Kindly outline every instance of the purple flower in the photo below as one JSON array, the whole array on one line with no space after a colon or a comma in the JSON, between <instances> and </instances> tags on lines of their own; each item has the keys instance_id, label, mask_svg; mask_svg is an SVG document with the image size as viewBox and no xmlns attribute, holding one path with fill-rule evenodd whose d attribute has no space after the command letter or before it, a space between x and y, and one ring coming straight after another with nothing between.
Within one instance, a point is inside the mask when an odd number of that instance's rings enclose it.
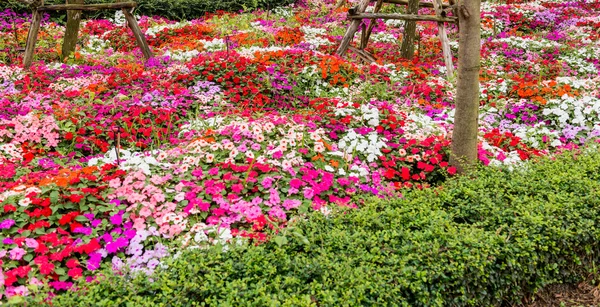
<instances>
[{"instance_id":1,"label":"purple flower","mask_svg":"<svg viewBox=\"0 0 600 307\"><path fill-rule=\"evenodd\" d=\"M127 246L129 242L128 241L127 239L123 237L119 237L113 242L111 242L106 245L106 249L108 253L115 253L120 249Z\"/></svg>"},{"instance_id":2,"label":"purple flower","mask_svg":"<svg viewBox=\"0 0 600 307\"><path fill-rule=\"evenodd\" d=\"M110 220L111 224L116 225L121 225L122 223L122 212L120 212L110 217Z\"/></svg>"},{"instance_id":3,"label":"purple flower","mask_svg":"<svg viewBox=\"0 0 600 307\"><path fill-rule=\"evenodd\" d=\"M73 230L74 233L80 233L85 235L88 236L92 234L92 229L88 227L79 227Z\"/></svg>"},{"instance_id":4,"label":"purple flower","mask_svg":"<svg viewBox=\"0 0 600 307\"><path fill-rule=\"evenodd\" d=\"M99 268L102 257L103 256L99 253L94 252L89 254L90 258L88 259L87 268L89 270L95 270Z\"/></svg>"},{"instance_id":5,"label":"purple flower","mask_svg":"<svg viewBox=\"0 0 600 307\"><path fill-rule=\"evenodd\" d=\"M10 238L5 238L2 242L4 243L2 244L8 244L6 245L10 244L12 244L15 242Z\"/></svg>"},{"instance_id":6,"label":"purple flower","mask_svg":"<svg viewBox=\"0 0 600 307\"><path fill-rule=\"evenodd\" d=\"M0 223L0 229L8 229L12 227L15 223L15 221L11 219L6 219Z\"/></svg>"}]
</instances>

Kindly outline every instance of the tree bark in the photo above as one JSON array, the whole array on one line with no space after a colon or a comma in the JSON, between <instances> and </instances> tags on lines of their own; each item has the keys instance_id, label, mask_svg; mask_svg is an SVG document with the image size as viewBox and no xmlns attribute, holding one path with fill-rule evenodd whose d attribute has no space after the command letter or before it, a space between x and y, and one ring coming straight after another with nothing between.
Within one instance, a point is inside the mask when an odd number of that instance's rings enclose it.
<instances>
[{"instance_id":1,"label":"tree bark","mask_svg":"<svg viewBox=\"0 0 600 307\"><path fill-rule=\"evenodd\" d=\"M461 0L459 3L459 22L460 26L459 35L458 70L458 76L454 128L452 136L452 142L450 163L457 168L458 172L463 172L473 165L477 163L478 127L479 99L480 42L481 41L480 24L480 12L481 0Z\"/></svg>"},{"instance_id":2,"label":"tree bark","mask_svg":"<svg viewBox=\"0 0 600 307\"><path fill-rule=\"evenodd\" d=\"M351 21L351 23L346 31L341 43L336 52L337 55L342 56L346 53L350 43L351 42L361 23L361 19L355 19ZM356 13L364 13L370 2L370 0L362 0L356 8Z\"/></svg>"},{"instance_id":3,"label":"tree bark","mask_svg":"<svg viewBox=\"0 0 600 307\"><path fill-rule=\"evenodd\" d=\"M32 17L31 25L28 34L26 45L26 49L23 61L24 69L28 69L32 64L34 56L38 33L40 28L41 22L42 17L40 12L36 10L33 10Z\"/></svg>"},{"instance_id":4,"label":"tree bark","mask_svg":"<svg viewBox=\"0 0 600 307\"><path fill-rule=\"evenodd\" d=\"M67 22L63 41L62 50L62 58L63 60L69 57L70 54L76 50L76 45L78 38L78 34L80 26L81 18L81 10L67 10ZM65 4L84 4L84 0L67 0Z\"/></svg>"},{"instance_id":5,"label":"tree bark","mask_svg":"<svg viewBox=\"0 0 600 307\"><path fill-rule=\"evenodd\" d=\"M406 21L404 28L403 39L401 47L401 57L408 59L412 59L414 55L415 48L416 32L416 21ZM409 0L407 11L407 15L414 15L418 14L419 4L419 0Z\"/></svg>"}]
</instances>

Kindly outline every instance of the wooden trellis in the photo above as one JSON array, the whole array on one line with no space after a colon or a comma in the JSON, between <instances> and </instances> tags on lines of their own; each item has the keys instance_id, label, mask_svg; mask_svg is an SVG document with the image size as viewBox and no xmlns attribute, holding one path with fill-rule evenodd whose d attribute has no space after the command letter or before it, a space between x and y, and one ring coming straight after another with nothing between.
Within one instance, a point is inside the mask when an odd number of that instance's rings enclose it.
<instances>
[{"instance_id":1,"label":"wooden trellis","mask_svg":"<svg viewBox=\"0 0 600 307\"><path fill-rule=\"evenodd\" d=\"M23 64L25 68L29 68L33 60L37 39L42 17L42 12L47 11L55 11L66 10L68 17L65 35L63 41L62 56L64 58L74 51L77 39L81 17L81 11L93 11L111 9L121 9L126 19L129 26L133 32L137 43L146 59L152 58L153 55L148 45L144 35L130 10L136 7L136 2L123 2L123 0L118 0L114 3L94 4L84 4L84 0L66 0L66 4L44 6L44 0L35 1L27 0L20 0L23 2L34 6L32 20L27 39Z\"/></svg>"},{"instance_id":2,"label":"wooden trellis","mask_svg":"<svg viewBox=\"0 0 600 307\"><path fill-rule=\"evenodd\" d=\"M446 30L445 23L457 23L456 6L454 0L450 0L449 4L442 3L442 0L433 0L433 2L419 2L419 0L362 0L356 7L352 8L348 11L348 18L351 22L336 52L338 55L342 56L350 49L363 59L369 61L375 61L375 58L365 50L369 39L375 24L374 19L395 19L409 21L433 21L438 23L438 33L442 46L443 55L447 71L449 77L454 75L454 69L451 52ZM378 13L384 3L410 6L414 1L418 2L418 7L430 7L435 9L435 15L403 14L392 14ZM350 47L350 43L361 25L362 26L360 46L357 48ZM376 1L373 13L366 13L366 10L370 3ZM361 21L364 19L371 19L372 21L367 28ZM449 11L454 11L453 16L447 16Z\"/></svg>"}]
</instances>

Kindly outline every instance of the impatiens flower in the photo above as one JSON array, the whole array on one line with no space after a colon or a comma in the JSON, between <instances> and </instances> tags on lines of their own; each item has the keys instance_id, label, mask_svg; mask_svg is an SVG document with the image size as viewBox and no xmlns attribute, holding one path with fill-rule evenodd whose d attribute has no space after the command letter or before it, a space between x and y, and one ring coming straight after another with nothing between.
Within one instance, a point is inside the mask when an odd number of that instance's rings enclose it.
<instances>
[{"instance_id":1,"label":"impatiens flower","mask_svg":"<svg viewBox=\"0 0 600 307\"><path fill-rule=\"evenodd\" d=\"M35 239L27 238L26 237L25 242L26 246L30 248L35 249L39 246L38 242Z\"/></svg>"},{"instance_id":2,"label":"impatiens flower","mask_svg":"<svg viewBox=\"0 0 600 307\"><path fill-rule=\"evenodd\" d=\"M286 210L290 210L298 207L301 205L301 201L300 200L292 199L287 199L283 201L282 205Z\"/></svg>"},{"instance_id":3,"label":"impatiens flower","mask_svg":"<svg viewBox=\"0 0 600 307\"><path fill-rule=\"evenodd\" d=\"M0 229L8 229L12 227L15 223L15 221L11 219L7 219L0 222Z\"/></svg>"},{"instance_id":4,"label":"impatiens flower","mask_svg":"<svg viewBox=\"0 0 600 307\"><path fill-rule=\"evenodd\" d=\"M49 285L56 290L67 290L71 288L73 284L72 282L54 281L53 282L49 282Z\"/></svg>"},{"instance_id":5,"label":"impatiens flower","mask_svg":"<svg viewBox=\"0 0 600 307\"><path fill-rule=\"evenodd\" d=\"M74 279L76 279L82 276L83 270L81 268L77 267L73 268L68 271L68 276L69 276Z\"/></svg>"},{"instance_id":6,"label":"impatiens flower","mask_svg":"<svg viewBox=\"0 0 600 307\"><path fill-rule=\"evenodd\" d=\"M120 212L116 214L111 216L110 219L111 224L116 225L121 225L122 223L122 221L123 213Z\"/></svg>"},{"instance_id":7,"label":"impatiens flower","mask_svg":"<svg viewBox=\"0 0 600 307\"><path fill-rule=\"evenodd\" d=\"M11 261L12 260L20 260L26 253L27 252L23 249L18 247L16 247L9 252Z\"/></svg>"},{"instance_id":8,"label":"impatiens flower","mask_svg":"<svg viewBox=\"0 0 600 307\"><path fill-rule=\"evenodd\" d=\"M299 189L302 185L302 181L300 179L296 178L295 178L290 181L290 185L292 188Z\"/></svg>"}]
</instances>

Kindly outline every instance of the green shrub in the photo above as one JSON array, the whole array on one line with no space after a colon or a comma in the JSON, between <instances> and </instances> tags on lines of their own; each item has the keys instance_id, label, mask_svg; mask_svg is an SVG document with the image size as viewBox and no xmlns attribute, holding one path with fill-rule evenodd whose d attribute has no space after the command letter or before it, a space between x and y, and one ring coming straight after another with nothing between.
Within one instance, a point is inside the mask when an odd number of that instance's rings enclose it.
<instances>
[{"instance_id":1,"label":"green shrub","mask_svg":"<svg viewBox=\"0 0 600 307\"><path fill-rule=\"evenodd\" d=\"M159 15L174 20L187 20L199 18L208 13L219 11L237 12L241 10L268 9L291 4L295 0L222 0L218 1L212 0L137 0L136 14L151 16ZM12 9L19 12L27 11L27 6L16 0L3 0L0 4L0 11L7 9ZM114 3L114 0L86 0L85 4L100 3ZM66 0L46 0L45 5L58 4L64 4ZM104 14L112 14L112 11L103 11Z\"/></svg>"},{"instance_id":2,"label":"green shrub","mask_svg":"<svg viewBox=\"0 0 600 307\"><path fill-rule=\"evenodd\" d=\"M339 209L329 216L313 213L293 228L286 230L286 243L280 238L258 246L235 246L225 253L218 249L187 251L149 280L145 277L129 279L108 274L100 283L81 285L85 290L68 292L53 299L54 306L299 306L466 306L493 306L514 304L547 284L564 281L576 281L598 261L600 230L600 153L594 152L575 158L567 154L553 161L547 160L528 165L526 171L509 171L486 168L464 177L452 179L441 188L408 192L403 199L388 201L375 200L360 210Z\"/></svg>"}]
</instances>

